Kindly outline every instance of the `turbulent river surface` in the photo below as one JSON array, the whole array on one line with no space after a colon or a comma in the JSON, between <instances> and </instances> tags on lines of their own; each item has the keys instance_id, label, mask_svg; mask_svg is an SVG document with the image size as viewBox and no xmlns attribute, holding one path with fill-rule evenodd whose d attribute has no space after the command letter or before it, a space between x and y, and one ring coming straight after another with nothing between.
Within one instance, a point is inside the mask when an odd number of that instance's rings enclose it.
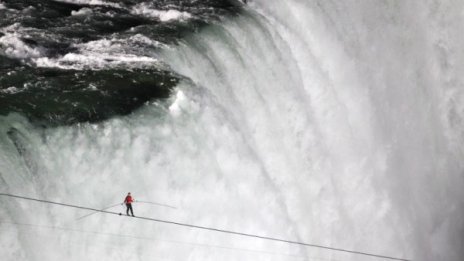
<instances>
[{"instance_id":1,"label":"turbulent river surface","mask_svg":"<svg viewBox=\"0 0 464 261\"><path fill-rule=\"evenodd\" d=\"M456 0L395 1L259 0L120 0L0 0L0 259L9 261L78 260L279 260L376 261L391 258L419 261L463 261L464 253L464 2ZM136 216L326 246L322 248L278 242L102 213L10 197L5 194L22 196L126 214L121 203L129 190L138 202L133 203Z\"/></svg>"}]
</instances>

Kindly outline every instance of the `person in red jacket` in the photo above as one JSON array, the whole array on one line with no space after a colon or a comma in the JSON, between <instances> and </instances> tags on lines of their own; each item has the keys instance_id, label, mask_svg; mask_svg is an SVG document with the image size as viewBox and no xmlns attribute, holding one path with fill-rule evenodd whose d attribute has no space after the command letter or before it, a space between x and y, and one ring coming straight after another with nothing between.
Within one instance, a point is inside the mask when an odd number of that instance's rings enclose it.
<instances>
[{"instance_id":1,"label":"person in red jacket","mask_svg":"<svg viewBox=\"0 0 464 261\"><path fill-rule=\"evenodd\" d=\"M129 209L130 211L132 216L134 217L132 205L132 202L134 202L134 199L132 197L130 191L125 198L124 203L125 203L127 208L126 213L128 217L129 215Z\"/></svg>"}]
</instances>

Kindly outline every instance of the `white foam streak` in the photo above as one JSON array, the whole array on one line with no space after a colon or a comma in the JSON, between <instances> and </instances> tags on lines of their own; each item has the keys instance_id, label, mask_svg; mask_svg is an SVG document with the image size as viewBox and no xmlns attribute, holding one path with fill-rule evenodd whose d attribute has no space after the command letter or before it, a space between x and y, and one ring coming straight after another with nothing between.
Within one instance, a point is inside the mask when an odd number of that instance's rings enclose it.
<instances>
[{"instance_id":1,"label":"white foam streak","mask_svg":"<svg viewBox=\"0 0 464 261\"><path fill-rule=\"evenodd\" d=\"M73 16L86 16L92 13L92 9L88 8L82 8L77 11L72 11L71 14Z\"/></svg>"},{"instance_id":2,"label":"white foam streak","mask_svg":"<svg viewBox=\"0 0 464 261\"><path fill-rule=\"evenodd\" d=\"M153 57L143 56L126 52L127 45L141 43L147 45L157 45L158 43L140 35L136 35L125 41L105 39L93 41L87 43L73 45L80 51L77 53L69 53L61 57L55 58L42 57L35 59L35 64L39 67L56 67L64 69L95 69L112 68L124 66L129 68L150 67L159 65L158 60Z\"/></svg>"},{"instance_id":3,"label":"white foam streak","mask_svg":"<svg viewBox=\"0 0 464 261\"><path fill-rule=\"evenodd\" d=\"M9 87L5 89L0 89L0 93L13 94L20 92L21 91L17 88L13 86Z\"/></svg>"},{"instance_id":4,"label":"white foam streak","mask_svg":"<svg viewBox=\"0 0 464 261\"><path fill-rule=\"evenodd\" d=\"M138 5L137 5L132 9L132 13L158 19L162 22L167 22L175 20L187 20L191 18L193 16L189 13L184 11L183 12L176 10L170 9L172 10L158 10L150 8L150 5L146 3L142 3Z\"/></svg>"},{"instance_id":5,"label":"white foam streak","mask_svg":"<svg viewBox=\"0 0 464 261\"><path fill-rule=\"evenodd\" d=\"M93 5L100 6L110 6L118 8L122 7L121 6L120 4L108 1L100 0L56 0L54 1L61 2L77 4Z\"/></svg>"},{"instance_id":6,"label":"white foam streak","mask_svg":"<svg viewBox=\"0 0 464 261\"><path fill-rule=\"evenodd\" d=\"M35 62L38 67L55 67L65 69L93 69L114 68L122 66L129 67L140 67L144 65L148 66L152 66L157 63L157 59L149 57L143 57L132 55L100 55L90 53L86 54L80 54L70 53L58 59L56 59L45 57L38 58Z\"/></svg>"},{"instance_id":7,"label":"white foam streak","mask_svg":"<svg viewBox=\"0 0 464 261\"><path fill-rule=\"evenodd\" d=\"M20 59L27 59L40 57L42 54L40 49L31 47L26 44L20 39L20 35L16 33L6 33L4 36L0 37L0 52L4 53L8 57Z\"/></svg>"}]
</instances>

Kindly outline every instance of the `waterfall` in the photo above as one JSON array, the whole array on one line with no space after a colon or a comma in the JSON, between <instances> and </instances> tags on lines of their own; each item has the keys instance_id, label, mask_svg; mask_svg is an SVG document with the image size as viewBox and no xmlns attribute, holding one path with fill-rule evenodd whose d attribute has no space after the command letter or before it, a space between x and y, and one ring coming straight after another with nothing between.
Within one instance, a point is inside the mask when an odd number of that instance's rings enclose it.
<instances>
[{"instance_id":1,"label":"waterfall","mask_svg":"<svg viewBox=\"0 0 464 261\"><path fill-rule=\"evenodd\" d=\"M161 49L157 57L182 78L168 100L152 100L131 114L96 123L84 123L43 129L15 112L0 118L0 185L3 192L98 208L103 208L122 201L129 190L138 200L162 202L178 207L173 209L140 204L134 204L135 215L162 219L413 260L462 260L464 195L463 159L464 125L463 53L461 32L463 4L457 1L394 2L390 1L358 2L307 1L299 0L276 1L254 0L237 16L229 16ZM98 213L77 221L90 212L0 197L0 251L5 260L206 260L382 260L373 257L204 231ZM113 211L125 213L124 206L115 206Z\"/></svg>"}]
</instances>

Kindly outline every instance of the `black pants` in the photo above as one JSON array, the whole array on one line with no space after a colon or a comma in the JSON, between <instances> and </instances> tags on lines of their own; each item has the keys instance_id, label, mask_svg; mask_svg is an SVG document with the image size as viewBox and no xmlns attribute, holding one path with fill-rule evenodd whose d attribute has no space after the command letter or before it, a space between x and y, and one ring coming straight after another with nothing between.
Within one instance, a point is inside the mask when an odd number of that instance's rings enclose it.
<instances>
[{"instance_id":1,"label":"black pants","mask_svg":"<svg viewBox=\"0 0 464 261\"><path fill-rule=\"evenodd\" d=\"M126 214L129 215L129 209L130 211L132 216L134 216L133 211L132 205L129 203L130 204L126 204L127 210L126 209Z\"/></svg>"}]
</instances>

